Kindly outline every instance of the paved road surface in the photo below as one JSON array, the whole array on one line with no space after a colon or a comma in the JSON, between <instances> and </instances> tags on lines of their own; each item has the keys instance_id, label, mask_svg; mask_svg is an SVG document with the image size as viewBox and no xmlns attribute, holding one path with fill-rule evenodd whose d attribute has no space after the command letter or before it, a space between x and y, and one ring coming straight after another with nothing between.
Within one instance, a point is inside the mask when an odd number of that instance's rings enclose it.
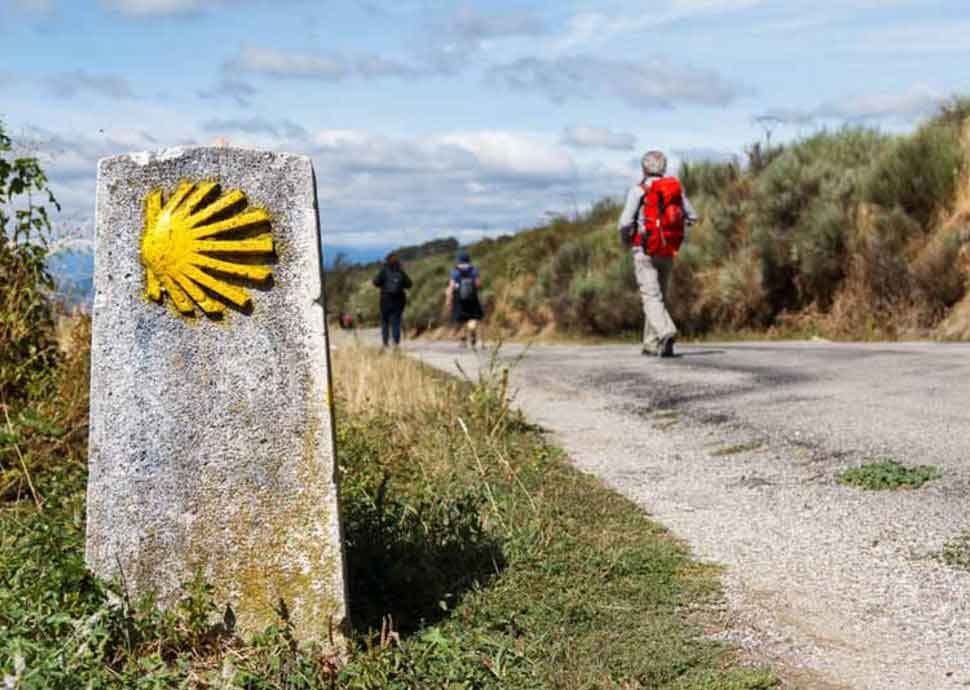
<instances>
[{"instance_id":1,"label":"paved road surface","mask_svg":"<svg viewBox=\"0 0 970 690\"><path fill-rule=\"evenodd\" d=\"M512 370L517 402L532 419L551 431L579 468L597 475L691 544L698 557L726 565L725 583L732 624L724 636L742 644L754 659L773 663L801 687L888 690L945 690L970 686L970 575L942 564L937 555L945 542L970 525L970 346L939 344L832 344L815 342L708 345L681 348L683 355L673 360L645 359L631 346L532 346ZM884 456L911 464L936 464L944 477L917 491L865 492L836 483L838 471ZM456 361L471 372L488 358L447 343L407 343L406 351L446 371L456 372ZM522 353L522 346L505 346L502 355L510 361Z\"/></svg>"}]
</instances>

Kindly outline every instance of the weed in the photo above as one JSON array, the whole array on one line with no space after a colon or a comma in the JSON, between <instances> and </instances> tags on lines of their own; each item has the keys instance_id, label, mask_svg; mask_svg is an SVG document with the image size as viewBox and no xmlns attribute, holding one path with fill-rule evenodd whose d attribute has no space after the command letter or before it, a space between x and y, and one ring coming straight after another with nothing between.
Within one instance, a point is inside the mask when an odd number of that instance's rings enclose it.
<instances>
[{"instance_id":1,"label":"weed","mask_svg":"<svg viewBox=\"0 0 970 690\"><path fill-rule=\"evenodd\" d=\"M661 419L675 419L679 418L682 413L678 410L674 409L665 409L661 410L651 411L650 413L654 418Z\"/></svg>"},{"instance_id":2,"label":"weed","mask_svg":"<svg viewBox=\"0 0 970 690\"><path fill-rule=\"evenodd\" d=\"M916 489L929 481L939 478L942 474L937 467L930 465L924 465L909 467L890 459L886 459L843 471L839 476L839 481L844 484L855 486L870 490L890 490L902 488Z\"/></svg>"},{"instance_id":3,"label":"weed","mask_svg":"<svg viewBox=\"0 0 970 690\"><path fill-rule=\"evenodd\" d=\"M758 440L748 442L724 446L711 452L711 456L720 457L734 455L753 451L764 447L764 441Z\"/></svg>"},{"instance_id":4,"label":"weed","mask_svg":"<svg viewBox=\"0 0 970 690\"><path fill-rule=\"evenodd\" d=\"M949 540L944 545L940 557L943 562L950 566L965 570L970 570L970 529Z\"/></svg>"}]
</instances>

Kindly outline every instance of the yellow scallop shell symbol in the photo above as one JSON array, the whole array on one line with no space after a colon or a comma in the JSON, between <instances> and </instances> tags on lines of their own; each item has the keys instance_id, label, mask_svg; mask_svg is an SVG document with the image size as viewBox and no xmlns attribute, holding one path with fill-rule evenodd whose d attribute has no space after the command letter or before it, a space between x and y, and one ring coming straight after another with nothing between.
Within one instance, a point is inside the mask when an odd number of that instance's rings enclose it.
<instances>
[{"instance_id":1,"label":"yellow scallop shell symbol","mask_svg":"<svg viewBox=\"0 0 970 690\"><path fill-rule=\"evenodd\" d=\"M237 189L222 194L217 183L182 181L163 205L163 192L159 189L150 193L145 202L145 225L141 243L141 257L146 273L146 297L161 302L163 291L167 293L178 311L184 314L193 314L196 307L212 317L223 313L227 302L244 309L252 305L250 296L242 286L225 281L228 276L251 281L266 281L272 273L266 265L274 249L270 228L270 215L265 209L248 207L245 194Z\"/></svg>"}]
</instances>

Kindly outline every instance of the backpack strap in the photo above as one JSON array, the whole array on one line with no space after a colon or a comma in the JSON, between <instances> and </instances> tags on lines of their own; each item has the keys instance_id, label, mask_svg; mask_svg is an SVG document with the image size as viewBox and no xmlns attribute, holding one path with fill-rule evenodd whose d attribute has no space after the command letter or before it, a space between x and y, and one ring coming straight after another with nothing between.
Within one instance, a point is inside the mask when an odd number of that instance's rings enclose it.
<instances>
[{"instance_id":1,"label":"backpack strap","mask_svg":"<svg viewBox=\"0 0 970 690\"><path fill-rule=\"evenodd\" d=\"M642 194L638 202L634 217L636 232L635 234L645 234L640 231L640 222L642 218L643 208L646 202L646 197L648 193L649 189L645 184L646 178L638 185L642 191ZM644 230L645 229L645 222L644 225Z\"/></svg>"}]
</instances>

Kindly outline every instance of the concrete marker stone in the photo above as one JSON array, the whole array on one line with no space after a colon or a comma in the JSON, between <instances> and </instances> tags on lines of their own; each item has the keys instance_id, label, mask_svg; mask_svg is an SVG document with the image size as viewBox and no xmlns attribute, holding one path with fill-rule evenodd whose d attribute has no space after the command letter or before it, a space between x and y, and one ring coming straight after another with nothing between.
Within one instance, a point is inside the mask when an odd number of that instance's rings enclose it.
<instances>
[{"instance_id":1,"label":"concrete marker stone","mask_svg":"<svg viewBox=\"0 0 970 690\"><path fill-rule=\"evenodd\" d=\"M183 584L200 574L215 587L216 600L233 607L240 632L254 632L277 620L276 608L284 601L299 640L339 640L347 625L345 573L338 505L326 324L323 306L318 217L313 169L308 157L223 147L191 147L125 155L99 161L97 192L97 222L86 558L93 571L105 578L122 577L131 595L154 593L163 607L175 603ZM243 194L203 222L203 212L235 189ZM155 227L162 247L142 248L147 226Z\"/></svg>"}]
</instances>

